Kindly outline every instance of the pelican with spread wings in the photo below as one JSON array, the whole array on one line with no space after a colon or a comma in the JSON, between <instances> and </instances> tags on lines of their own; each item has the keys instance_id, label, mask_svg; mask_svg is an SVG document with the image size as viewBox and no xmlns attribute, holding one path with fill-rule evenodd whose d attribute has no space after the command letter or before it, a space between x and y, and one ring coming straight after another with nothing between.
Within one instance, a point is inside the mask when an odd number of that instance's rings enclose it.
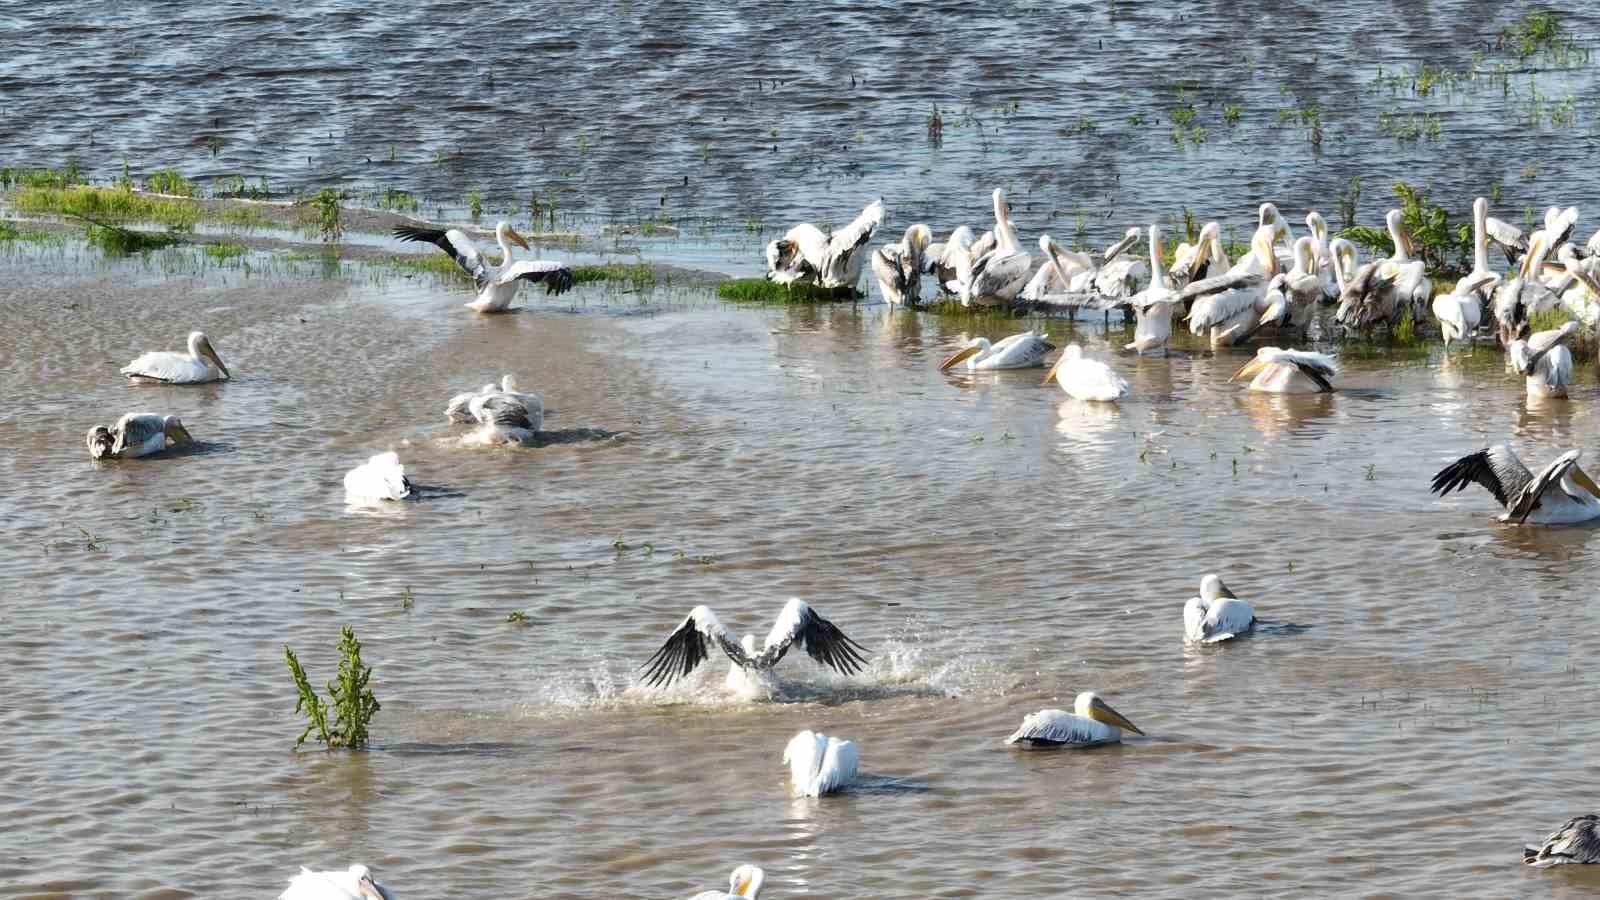
<instances>
[{"instance_id":1,"label":"pelican with spread wings","mask_svg":"<svg viewBox=\"0 0 1600 900\"><path fill-rule=\"evenodd\" d=\"M569 267L553 261L535 260L512 260L510 243L528 249L527 241L504 220L496 225L496 237L502 256L500 265L490 265L465 233L457 229L432 229L403 226L394 229L393 234L398 240L432 243L449 255L466 273L472 276L480 292L475 300L465 305L479 312L503 312L509 307L523 281L545 283L548 294L555 295L569 290L573 283L573 274Z\"/></svg>"},{"instance_id":2,"label":"pelican with spread wings","mask_svg":"<svg viewBox=\"0 0 1600 900\"><path fill-rule=\"evenodd\" d=\"M794 644L799 644L814 660L844 675L854 674L866 664L866 650L798 598L790 598L758 651L754 634L747 634L737 642L707 605L696 606L642 667L644 683L654 686L664 685L688 674L707 659L709 646L715 642L732 662L724 684L742 696L767 696L776 688L770 672Z\"/></svg>"},{"instance_id":3,"label":"pelican with spread wings","mask_svg":"<svg viewBox=\"0 0 1600 900\"><path fill-rule=\"evenodd\" d=\"M1507 511L1498 518L1502 522L1517 524L1569 524L1589 521L1600 516L1600 489L1578 465L1582 451L1577 449L1565 452L1534 476L1508 445L1499 444L1463 457L1434 475L1431 491L1442 496L1475 482L1487 489Z\"/></svg>"},{"instance_id":4,"label":"pelican with spread wings","mask_svg":"<svg viewBox=\"0 0 1600 900\"><path fill-rule=\"evenodd\" d=\"M767 279L780 284L813 283L825 288L857 287L863 263L870 254L866 247L872 236L885 220L885 209L881 198L868 204L853 221L830 235L814 224L804 223L794 226L781 239L770 242L766 247Z\"/></svg>"}]
</instances>

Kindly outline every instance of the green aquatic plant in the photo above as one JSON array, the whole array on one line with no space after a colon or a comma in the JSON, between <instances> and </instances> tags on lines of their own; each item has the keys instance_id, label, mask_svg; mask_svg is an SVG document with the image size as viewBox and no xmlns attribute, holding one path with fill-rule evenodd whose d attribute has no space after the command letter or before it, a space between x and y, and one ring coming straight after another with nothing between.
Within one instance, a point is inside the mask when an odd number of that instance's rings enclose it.
<instances>
[{"instance_id":1,"label":"green aquatic plant","mask_svg":"<svg viewBox=\"0 0 1600 900\"><path fill-rule=\"evenodd\" d=\"M382 708L368 685L372 671L361 660L361 645L350 626L344 626L341 631L340 651L341 661L335 679L327 684L329 700L325 701L316 693L292 649L284 644L284 654L298 693L295 713L306 715L308 724L295 743L298 749L315 730L319 742L330 748L360 749L368 743L370 720ZM332 712L333 722L328 721Z\"/></svg>"},{"instance_id":2,"label":"green aquatic plant","mask_svg":"<svg viewBox=\"0 0 1600 900\"><path fill-rule=\"evenodd\" d=\"M1225 104L1222 113L1222 118L1225 124L1231 127L1236 125L1240 122L1242 115L1242 107L1236 104Z\"/></svg>"},{"instance_id":3,"label":"green aquatic plant","mask_svg":"<svg viewBox=\"0 0 1600 900\"><path fill-rule=\"evenodd\" d=\"M86 226L85 239L91 245L112 256L123 256L165 248L178 243L178 239L170 233L164 234L139 231L109 224L90 223Z\"/></svg>"},{"instance_id":4,"label":"green aquatic plant","mask_svg":"<svg viewBox=\"0 0 1600 900\"><path fill-rule=\"evenodd\" d=\"M1448 212L1441 206L1432 202L1425 191L1397 181L1392 190L1400 200L1401 222L1413 245L1414 256L1423 261L1430 277L1451 279L1458 278L1470 269L1472 246L1470 227L1463 225L1452 226ZM1338 234L1378 256L1391 256L1395 248L1386 228L1354 226L1344 229Z\"/></svg>"},{"instance_id":5,"label":"green aquatic plant","mask_svg":"<svg viewBox=\"0 0 1600 900\"><path fill-rule=\"evenodd\" d=\"M472 219L476 221L481 218L483 210L481 193L476 189L471 189L466 196L467 205Z\"/></svg>"},{"instance_id":6,"label":"green aquatic plant","mask_svg":"<svg viewBox=\"0 0 1600 900\"><path fill-rule=\"evenodd\" d=\"M0 167L0 189L25 188L49 188L59 190L84 183L76 162L69 162L64 169L30 169L18 167Z\"/></svg>"},{"instance_id":7,"label":"green aquatic plant","mask_svg":"<svg viewBox=\"0 0 1600 900\"><path fill-rule=\"evenodd\" d=\"M185 197L192 197L194 193L193 185L176 170L171 168L154 171L145 180L146 190L155 193Z\"/></svg>"},{"instance_id":8,"label":"green aquatic plant","mask_svg":"<svg viewBox=\"0 0 1600 900\"><path fill-rule=\"evenodd\" d=\"M1347 230L1356 227L1358 208L1361 195L1361 176L1352 176L1346 190L1341 193L1339 200L1339 213L1343 229Z\"/></svg>"},{"instance_id":9,"label":"green aquatic plant","mask_svg":"<svg viewBox=\"0 0 1600 900\"><path fill-rule=\"evenodd\" d=\"M734 302L773 303L819 303L857 300L859 294L850 287L824 288L813 284L799 283L784 285L756 278L726 280L716 286L717 298Z\"/></svg>"},{"instance_id":10,"label":"green aquatic plant","mask_svg":"<svg viewBox=\"0 0 1600 900\"><path fill-rule=\"evenodd\" d=\"M173 231L189 231L201 219L201 208L191 200L154 197L119 188L102 188L86 186L74 186L65 188L43 187L24 188L12 199L16 208L24 213L66 215L101 224L124 224L138 222L161 224Z\"/></svg>"},{"instance_id":11,"label":"green aquatic plant","mask_svg":"<svg viewBox=\"0 0 1600 900\"><path fill-rule=\"evenodd\" d=\"M420 203L416 197L409 192L393 188L387 188L379 198L376 204L377 208L390 211L403 212L417 212L420 208Z\"/></svg>"},{"instance_id":12,"label":"green aquatic plant","mask_svg":"<svg viewBox=\"0 0 1600 900\"><path fill-rule=\"evenodd\" d=\"M942 146L944 123L938 105L934 103L928 118L926 128L928 142L935 147Z\"/></svg>"},{"instance_id":13,"label":"green aquatic plant","mask_svg":"<svg viewBox=\"0 0 1600 900\"><path fill-rule=\"evenodd\" d=\"M344 232L342 220L342 201L345 197L340 191L330 188L325 188L310 197L300 201L296 205L309 210L310 214L306 222L308 231L320 235L320 239L325 242L338 242L342 237Z\"/></svg>"},{"instance_id":14,"label":"green aquatic plant","mask_svg":"<svg viewBox=\"0 0 1600 900\"><path fill-rule=\"evenodd\" d=\"M524 625L531 623L531 619L526 612L519 610L513 610L507 614L506 623Z\"/></svg>"},{"instance_id":15,"label":"green aquatic plant","mask_svg":"<svg viewBox=\"0 0 1600 900\"><path fill-rule=\"evenodd\" d=\"M243 256L248 250L244 245L235 243L222 243L220 244L209 244L202 248L202 253L209 258L219 261L226 261Z\"/></svg>"},{"instance_id":16,"label":"green aquatic plant","mask_svg":"<svg viewBox=\"0 0 1600 900\"><path fill-rule=\"evenodd\" d=\"M1556 13L1547 9L1537 9L1526 12L1515 22L1503 28L1498 36L1497 47L1509 52L1521 61L1538 53L1560 65L1568 65L1579 61L1588 62L1588 52L1576 44Z\"/></svg>"},{"instance_id":17,"label":"green aquatic plant","mask_svg":"<svg viewBox=\"0 0 1600 900\"><path fill-rule=\"evenodd\" d=\"M403 611L409 612L413 609L414 597L411 588L408 586L403 589L400 598L400 604Z\"/></svg>"},{"instance_id":18,"label":"green aquatic plant","mask_svg":"<svg viewBox=\"0 0 1600 900\"><path fill-rule=\"evenodd\" d=\"M657 279L656 271L649 265L645 264L606 263L598 265L584 265L572 267L573 284L611 281L628 283L641 290L649 289L655 286Z\"/></svg>"}]
</instances>

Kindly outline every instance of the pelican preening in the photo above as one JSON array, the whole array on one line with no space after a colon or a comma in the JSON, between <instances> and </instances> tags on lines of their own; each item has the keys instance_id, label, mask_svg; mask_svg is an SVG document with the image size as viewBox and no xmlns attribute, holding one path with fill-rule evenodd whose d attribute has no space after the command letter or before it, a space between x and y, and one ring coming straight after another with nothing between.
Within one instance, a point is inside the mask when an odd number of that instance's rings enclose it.
<instances>
[{"instance_id":1,"label":"pelican preening","mask_svg":"<svg viewBox=\"0 0 1600 900\"><path fill-rule=\"evenodd\" d=\"M871 260L872 268L885 303L912 306L920 302L921 276L925 268L924 256L931 242L931 231L926 224L915 224L908 228L900 242L883 246L872 252Z\"/></svg>"},{"instance_id":2,"label":"pelican preening","mask_svg":"<svg viewBox=\"0 0 1600 900\"><path fill-rule=\"evenodd\" d=\"M86 442L92 458L138 458L162 452L171 445L191 444L194 440L178 416L150 413L131 413L123 416L109 429L103 425L97 425L89 429Z\"/></svg>"},{"instance_id":3,"label":"pelican preening","mask_svg":"<svg viewBox=\"0 0 1600 900\"><path fill-rule=\"evenodd\" d=\"M1505 509L1498 521L1516 524L1568 524L1588 521L1600 516L1600 489L1578 465L1582 450L1571 450L1559 456L1534 476L1507 445L1499 444L1463 457L1442 469L1434 476L1431 491L1443 496L1474 482L1486 488Z\"/></svg>"},{"instance_id":4,"label":"pelican preening","mask_svg":"<svg viewBox=\"0 0 1600 900\"><path fill-rule=\"evenodd\" d=\"M279 896L279 900L394 900L394 895L384 886L376 882L367 866L356 864L343 871L315 871L302 867L300 873L291 879L288 886Z\"/></svg>"},{"instance_id":5,"label":"pelican preening","mask_svg":"<svg viewBox=\"0 0 1600 900\"><path fill-rule=\"evenodd\" d=\"M1005 744L1021 746L1026 749L1053 749L1063 747L1087 747L1110 743L1120 742L1122 729L1141 735L1145 733L1093 692L1082 692L1077 695L1073 714L1060 709L1045 709L1025 717L1020 727L1005 740Z\"/></svg>"},{"instance_id":6,"label":"pelican preening","mask_svg":"<svg viewBox=\"0 0 1600 900\"><path fill-rule=\"evenodd\" d=\"M780 239L770 242L766 247L767 279L779 284L810 283L826 288L857 287L863 262L867 254L866 245L885 218L885 209L881 198L867 205L850 224L828 236L815 225L804 223L793 227Z\"/></svg>"},{"instance_id":7,"label":"pelican preening","mask_svg":"<svg viewBox=\"0 0 1600 900\"><path fill-rule=\"evenodd\" d=\"M724 683L729 689L746 696L757 696L774 688L769 673L796 642L816 661L848 677L866 665L866 650L798 598L792 598L787 602L767 636L763 647L757 651L754 634L736 642L711 610L704 605L695 607L642 667L642 681L651 686L665 685L690 673L707 658L709 645L715 641L732 662Z\"/></svg>"},{"instance_id":8,"label":"pelican preening","mask_svg":"<svg viewBox=\"0 0 1600 900\"><path fill-rule=\"evenodd\" d=\"M1053 378L1068 395L1079 400L1098 402L1117 402L1129 392L1129 384L1104 363L1084 357L1080 346L1073 344L1067 346L1045 377L1043 383L1048 384Z\"/></svg>"},{"instance_id":9,"label":"pelican preening","mask_svg":"<svg viewBox=\"0 0 1600 900\"><path fill-rule=\"evenodd\" d=\"M512 374L502 376L500 385L486 384L479 391L460 393L451 398L446 408L446 419L455 424L476 424L481 427L464 439L466 443L497 445L520 445L532 441L542 427L544 408L542 400L538 395L518 392L516 379Z\"/></svg>"},{"instance_id":10,"label":"pelican preening","mask_svg":"<svg viewBox=\"0 0 1600 900\"><path fill-rule=\"evenodd\" d=\"M1094 289L1100 296L1116 299L1126 299L1139 292L1139 285L1149 280L1151 271L1137 256L1128 252L1137 244L1141 234L1137 227L1129 227L1123 237L1104 251L1101 264L1094 278Z\"/></svg>"},{"instance_id":11,"label":"pelican preening","mask_svg":"<svg viewBox=\"0 0 1600 900\"><path fill-rule=\"evenodd\" d=\"M1251 250L1223 275L1191 283L1178 293L1179 302L1191 302L1188 319L1192 335L1206 335L1213 349L1241 342L1253 332L1267 306L1267 285L1280 271L1274 248L1275 225L1268 223L1258 228L1251 241Z\"/></svg>"},{"instance_id":12,"label":"pelican preening","mask_svg":"<svg viewBox=\"0 0 1600 900\"><path fill-rule=\"evenodd\" d=\"M1600 864L1600 816L1589 814L1571 818L1559 829L1548 836L1541 846L1525 846L1523 856L1524 864L1538 869L1567 864Z\"/></svg>"},{"instance_id":13,"label":"pelican preening","mask_svg":"<svg viewBox=\"0 0 1600 900\"><path fill-rule=\"evenodd\" d=\"M1195 643L1216 643L1231 639L1249 631L1255 625L1255 614L1250 604L1236 597L1216 574L1207 574L1201 581L1199 596L1189 598L1184 609L1184 640Z\"/></svg>"},{"instance_id":14,"label":"pelican preening","mask_svg":"<svg viewBox=\"0 0 1600 900\"><path fill-rule=\"evenodd\" d=\"M1469 343L1480 322L1483 305L1482 298L1485 292L1492 292L1494 285L1499 281L1499 276L1491 272L1475 278L1466 277L1459 280L1453 291L1437 295L1432 302L1432 310L1439 323L1444 343L1448 347L1452 340Z\"/></svg>"},{"instance_id":15,"label":"pelican preening","mask_svg":"<svg viewBox=\"0 0 1600 900\"><path fill-rule=\"evenodd\" d=\"M707 891L696 894L689 900L757 900L764 884L764 871L758 866L746 864L736 868L730 875L728 891Z\"/></svg>"},{"instance_id":16,"label":"pelican preening","mask_svg":"<svg viewBox=\"0 0 1600 900\"><path fill-rule=\"evenodd\" d=\"M343 479L347 498L359 500L401 500L411 495L413 489L395 452L391 451L374 455L366 462L349 471Z\"/></svg>"},{"instance_id":17,"label":"pelican preening","mask_svg":"<svg viewBox=\"0 0 1600 900\"><path fill-rule=\"evenodd\" d=\"M1042 366L1045 356L1056 347L1047 341L1042 332L1030 331L1006 337L993 345L984 337L973 338L959 351L940 362L939 371L945 371L958 367L971 371L1025 368Z\"/></svg>"},{"instance_id":18,"label":"pelican preening","mask_svg":"<svg viewBox=\"0 0 1600 900\"><path fill-rule=\"evenodd\" d=\"M854 742L807 730L798 733L787 743L782 761L790 767L791 788L794 796L813 798L842 790L855 781L859 763L859 755Z\"/></svg>"},{"instance_id":19,"label":"pelican preening","mask_svg":"<svg viewBox=\"0 0 1600 900\"><path fill-rule=\"evenodd\" d=\"M529 250L527 242L508 222L500 221L494 230L502 257L499 265L490 265L465 233L457 229L440 230L403 226L394 229L393 234L398 240L432 243L448 254L468 274L472 276L479 292L475 300L464 305L479 312L501 312L509 307L523 281L544 283L548 294L555 295L565 292L573 286L573 274L568 266L550 261L512 259L511 243Z\"/></svg>"},{"instance_id":20,"label":"pelican preening","mask_svg":"<svg viewBox=\"0 0 1600 900\"><path fill-rule=\"evenodd\" d=\"M1259 392L1293 394L1333 392L1331 380L1338 373L1337 362L1330 355L1308 351L1286 350L1274 347L1261 347L1254 358L1231 377L1229 382L1253 376L1247 389Z\"/></svg>"},{"instance_id":21,"label":"pelican preening","mask_svg":"<svg viewBox=\"0 0 1600 900\"><path fill-rule=\"evenodd\" d=\"M155 351L144 353L120 370L133 384L191 384L230 379L231 375L204 333L195 330L188 337L186 354L169 351Z\"/></svg>"},{"instance_id":22,"label":"pelican preening","mask_svg":"<svg viewBox=\"0 0 1600 900\"><path fill-rule=\"evenodd\" d=\"M1020 295L1022 299L1038 302L1049 302L1051 295L1061 293L1086 293L1092 290L1097 272L1090 257L1083 253L1065 250L1049 234L1041 234L1039 244L1045 261L1036 271Z\"/></svg>"},{"instance_id":23,"label":"pelican preening","mask_svg":"<svg viewBox=\"0 0 1600 900\"><path fill-rule=\"evenodd\" d=\"M1580 330L1578 322L1568 322L1560 328L1535 333L1528 338L1515 340L1508 349L1508 358L1515 371L1524 376L1527 395L1539 398L1565 398L1571 379L1573 363L1571 352L1565 345L1565 341Z\"/></svg>"}]
</instances>

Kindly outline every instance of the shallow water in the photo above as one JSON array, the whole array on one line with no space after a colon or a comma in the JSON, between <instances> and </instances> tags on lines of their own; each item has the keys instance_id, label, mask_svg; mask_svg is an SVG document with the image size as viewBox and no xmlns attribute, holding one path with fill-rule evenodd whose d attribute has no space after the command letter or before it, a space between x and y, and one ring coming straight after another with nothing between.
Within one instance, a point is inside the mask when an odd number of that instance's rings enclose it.
<instances>
[{"instance_id":1,"label":"shallow water","mask_svg":"<svg viewBox=\"0 0 1600 900\"><path fill-rule=\"evenodd\" d=\"M366 862L405 896L679 896L720 884L740 860L766 866L771 896L1297 895L1588 895L1593 873L1524 871L1517 848L1587 808L1585 748L1600 735L1586 710L1600 623L1587 601L1594 531L1499 527L1487 493L1432 499L1427 478L1452 457L1502 438L1538 462L1595 434L1591 375L1568 403L1530 408L1491 350L1423 356L1347 350L1337 395L1259 397L1225 381L1245 355L1186 350L1164 360L1113 355L1097 322L1049 325L1056 343L1081 340L1134 385L1121 407L1079 404L1031 372L944 378L933 365L966 336L960 323L873 306L735 308L681 293L642 299L591 285L513 316L468 315L461 291L413 279L149 274L137 262L47 278L51 258L10 257L0 389L16 401L0 420L10 552L0 556L5 684L0 892L10 896L273 894L296 866ZM786 596L802 596L874 652L866 673L843 679L792 653L779 703L729 700L715 658L682 687L642 690L634 672L693 604L709 603L732 628L764 633ZM339 625L356 627L382 703L371 753L300 752L281 644L293 645L316 683L332 676ZM519 452L457 447L438 413L446 397L507 371L545 396L553 442ZM1023 715L1096 689L1150 736L1088 752L1016 753L1000 745ZM786 738L806 726L855 739L862 751L864 787L823 801L790 801L780 757ZM204 447L165 458L94 465L81 448L84 429L135 408L180 414ZM1205 571L1216 571L1281 629L1199 652L1181 644L1181 607ZM115 369L142 349L179 344L189 327L204 328L237 377L221 386L131 388ZM344 504L342 472L389 447L434 497L374 511Z\"/></svg>"}]
</instances>

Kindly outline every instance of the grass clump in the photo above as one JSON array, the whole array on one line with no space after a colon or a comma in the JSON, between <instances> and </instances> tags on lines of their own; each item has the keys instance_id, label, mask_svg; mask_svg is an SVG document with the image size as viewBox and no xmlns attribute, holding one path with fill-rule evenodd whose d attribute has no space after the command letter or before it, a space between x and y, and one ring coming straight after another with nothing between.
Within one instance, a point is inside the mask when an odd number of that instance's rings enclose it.
<instances>
[{"instance_id":1,"label":"grass clump","mask_svg":"<svg viewBox=\"0 0 1600 900\"><path fill-rule=\"evenodd\" d=\"M179 242L171 233L164 234L139 231L108 224L89 223L86 229L85 238L87 242L111 256L123 256L165 248Z\"/></svg>"},{"instance_id":2,"label":"grass clump","mask_svg":"<svg viewBox=\"0 0 1600 900\"><path fill-rule=\"evenodd\" d=\"M717 285L716 294L720 299L735 302L768 303L812 303L852 301L861 296L851 287L827 288L805 283L784 285L757 278L727 280Z\"/></svg>"},{"instance_id":3,"label":"grass clump","mask_svg":"<svg viewBox=\"0 0 1600 900\"><path fill-rule=\"evenodd\" d=\"M656 282L656 273L651 266L644 264L607 263L599 265L572 266L573 284L603 281L617 281L630 283L636 288L642 290L654 287Z\"/></svg>"},{"instance_id":4,"label":"grass clump","mask_svg":"<svg viewBox=\"0 0 1600 900\"><path fill-rule=\"evenodd\" d=\"M155 193L185 197L192 197L194 193L193 185L175 169L169 168L153 172L146 179L146 190Z\"/></svg>"},{"instance_id":5,"label":"grass clump","mask_svg":"<svg viewBox=\"0 0 1600 900\"><path fill-rule=\"evenodd\" d=\"M1528 333L1559 329L1572 319L1568 311L1559 307L1538 312L1531 315L1528 321Z\"/></svg>"},{"instance_id":6,"label":"grass clump","mask_svg":"<svg viewBox=\"0 0 1600 900\"><path fill-rule=\"evenodd\" d=\"M207 245L201 250L204 255L218 261L225 261L241 257L247 252L247 248L242 244L228 243Z\"/></svg>"},{"instance_id":7,"label":"grass clump","mask_svg":"<svg viewBox=\"0 0 1600 900\"><path fill-rule=\"evenodd\" d=\"M242 199L267 199L271 196L266 175L260 176L259 186L248 184L243 175L219 176L213 182L212 195L217 198Z\"/></svg>"},{"instance_id":8,"label":"grass clump","mask_svg":"<svg viewBox=\"0 0 1600 900\"><path fill-rule=\"evenodd\" d=\"M81 174L76 163L71 161L65 169L29 169L17 167L0 167L0 189L25 188L53 188L58 190L82 183Z\"/></svg>"},{"instance_id":9,"label":"grass clump","mask_svg":"<svg viewBox=\"0 0 1600 900\"><path fill-rule=\"evenodd\" d=\"M368 685L372 669L363 664L360 654L361 646L350 626L343 626L339 646L341 660L336 678L326 685L331 699L325 701L316 693L292 649L285 645L284 654L298 693L295 712L306 716L309 723L296 742L298 749L315 730L317 740L330 748L343 747L357 750L368 743L368 723L381 707Z\"/></svg>"},{"instance_id":10,"label":"grass clump","mask_svg":"<svg viewBox=\"0 0 1600 900\"><path fill-rule=\"evenodd\" d=\"M344 231L342 224L342 202L344 195L333 188L325 188L308 198L298 201L296 205L301 207L306 211L305 222L308 233L318 235L323 242L337 242L342 238Z\"/></svg>"},{"instance_id":11,"label":"grass clump","mask_svg":"<svg viewBox=\"0 0 1600 900\"><path fill-rule=\"evenodd\" d=\"M420 208L420 203L414 195L407 191L393 188L388 188L378 200L377 207L384 210L399 212L417 212Z\"/></svg>"},{"instance_id":12,"label":"grass clump","mask_svg":"<svg viewBox=\"0 0 1600 900\"><path fill-rule=\"evenodd\" d=\"M467 280L471 278L452 258L443 254L435 253L408 254L392 258L392 263L399 268L445 277Z\"/></svg>"},{"instance_id":13,"label":"grass clump","mask_svg":"<svg viewBox=\"0 0 1600 900\"><path fill-rule=\"evenodd\" d=\"M122 188L101 188L85 186L75 186L65 188L43 187L24 188L15 196L14 203L19 211L32 214L53 214L70 216L100 224L124 224L138 222L161 224L173 231L191 231L202 215L199 206L192 201L148 196Z\"/></svg>"}]
</instances>

